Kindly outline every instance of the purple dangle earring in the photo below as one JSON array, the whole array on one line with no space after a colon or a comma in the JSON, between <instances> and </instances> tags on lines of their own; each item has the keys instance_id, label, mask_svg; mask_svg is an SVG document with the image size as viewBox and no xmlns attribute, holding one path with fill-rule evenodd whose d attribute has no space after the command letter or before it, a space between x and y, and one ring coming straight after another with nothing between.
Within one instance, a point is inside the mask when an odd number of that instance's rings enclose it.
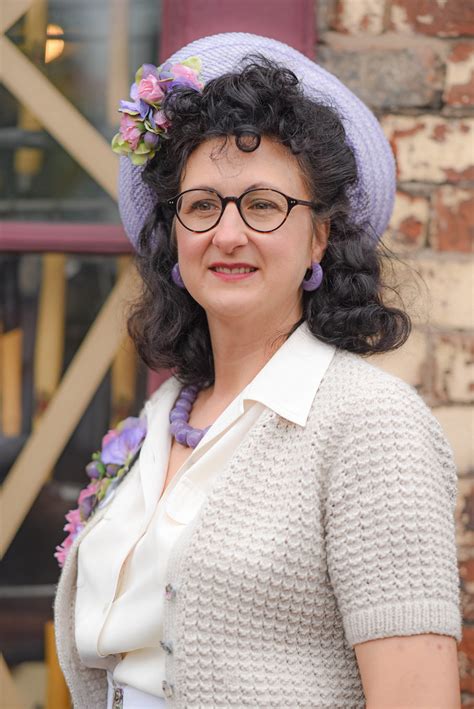
<instances>
[{"instance_id":1,"label":"purple dangle earring","mask_svg":"<svg viewBox=\"0 0 474 709\"><path fill-rule=\"evenodd\" d=\"M321 284L323 276L323 270L321 266L318 262L312 262L312 268L307 270L312 272L307 278L306 274L302 284L303 290L308 291L313 291L317 289Z\"/></svg>"},{"instance_id":2,"label":"purple dangle earring","mask_svg":"<svg viewBox=\"0 0 474 709\"><path fill-rule=\"evenodd\" d=\"M179 265L180 264L176 263L173 268L171 274L172 279L175 284L179 287L183 289L185 289L185 285L182 279L179 268Z\"/></svg>"}]
</instances>

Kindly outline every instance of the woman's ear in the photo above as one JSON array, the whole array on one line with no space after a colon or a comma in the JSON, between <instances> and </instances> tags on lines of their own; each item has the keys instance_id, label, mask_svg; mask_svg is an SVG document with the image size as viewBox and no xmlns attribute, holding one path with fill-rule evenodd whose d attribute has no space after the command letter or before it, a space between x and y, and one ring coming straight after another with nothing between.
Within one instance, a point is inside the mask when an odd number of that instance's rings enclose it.
<instances>
[{"instance_id":1,"label":"woman's ear","mask_svg":"<svg viewBox=\"0 0 474 709\"><path fill-rule=\"evenodd\" d=\"M316 223L313 235L312 250L312 261L319 263L322 259L326 250L330 232L330 220Z\"/></svg>"}]
</instances>

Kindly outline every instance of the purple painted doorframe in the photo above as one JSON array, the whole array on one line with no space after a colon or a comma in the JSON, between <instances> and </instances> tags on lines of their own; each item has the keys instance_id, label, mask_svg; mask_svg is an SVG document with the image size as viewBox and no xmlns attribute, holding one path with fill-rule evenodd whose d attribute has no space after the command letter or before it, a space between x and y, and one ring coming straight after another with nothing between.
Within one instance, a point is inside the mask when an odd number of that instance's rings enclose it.
<instances>
[{"instance_id":1,"label":"purple painted doorframe","mask_svg":"<svg viewBox=\"0 0 474 709\"><path fill-rule=\"evenodd\" d=\"M277 39L292 46L311 58L315 58L316 35L315 0L163 0L162 21L162 32L160 46L160 60L163 61L179 48L200 37L221 32L232 31L250 32Z\"/></svg>"}]
</instances>

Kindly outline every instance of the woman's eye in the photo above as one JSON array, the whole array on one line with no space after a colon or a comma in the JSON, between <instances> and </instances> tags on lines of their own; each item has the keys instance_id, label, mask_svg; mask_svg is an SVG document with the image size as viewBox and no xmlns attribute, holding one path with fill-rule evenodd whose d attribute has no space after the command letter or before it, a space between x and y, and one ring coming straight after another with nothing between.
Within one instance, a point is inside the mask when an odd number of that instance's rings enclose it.
<instances>
[{"instance_id":1,"label":"woman's eye","mask_svg":"<svg viewBox=\"0 0 474 709\"><path fill-rule=\"evenodd\" d=\"M252 209L259 211L267 211L279 208L274 203L266 201L254 201L248 206Z\"/></svg>"},{"instance_id":2,"label":"woman's eye","mask_svg":"<svg viewBox=\"0 0 474 709\"><path fill-rule=\"evenodd\" d=\"M191 210L194 211L206 212L211 211L217 208L217 204L209 201L199 200L201 201L194 202L191 206Z\"/></svg>"}]
</instances>

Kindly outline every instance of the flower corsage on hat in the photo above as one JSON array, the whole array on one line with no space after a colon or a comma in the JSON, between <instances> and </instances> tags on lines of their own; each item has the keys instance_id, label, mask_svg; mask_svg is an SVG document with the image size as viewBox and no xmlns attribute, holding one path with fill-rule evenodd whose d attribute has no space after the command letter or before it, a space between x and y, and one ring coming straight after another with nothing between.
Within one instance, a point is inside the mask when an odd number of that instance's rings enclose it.
<instances>
[{"instance_id":1,"label":"flower corsage on hat","mask_svg":"<svg viewBox=\"0 0 474 709\"><path fill-rule=\"evenodd\" d=\"M102 450L92 454L92 460L86 467L87 474L91 481L79 494L77 508L70 510L66 515L67 523L64 528L68 535L61 544L56 547L55 556L61 568L63 566L73 542L97 509L104 505L111 497L114 491L132 467L137 458L146 434L146 422L145 418L129 417L117 425L115 429L109 430L102 440Z\"/></svg>"},{"instance_id":2,"label":"flower corsage on hat","mask_svg":"<svg viewBox=\"0 0 474 709\"><path fill-rule=\"evenodd\" d=\"M149 64L144 64L138 69L130 93L131 101L121 100L119 110L122 114L119 133L115 135L112 141L112 150L118 154L128 156L134 165L143 165L154 156L159 149L162 141L167 138L167 132L170 125L162 109L165 97L178 87L186 87L201 91L204 85L200 78L201 62L198 57L191 57L180 63L167 62L159 67Z\"/></svg>"}]
</instances>

